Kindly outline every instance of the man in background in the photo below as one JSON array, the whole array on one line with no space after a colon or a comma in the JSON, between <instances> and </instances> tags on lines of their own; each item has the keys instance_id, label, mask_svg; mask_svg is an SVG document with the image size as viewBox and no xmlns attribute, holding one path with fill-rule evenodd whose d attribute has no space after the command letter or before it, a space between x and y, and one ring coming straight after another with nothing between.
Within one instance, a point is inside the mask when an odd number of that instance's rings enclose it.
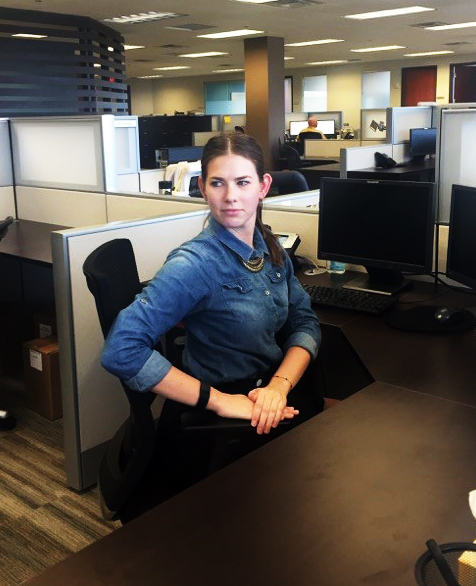
<instances>
[{"instance_id":1,"label":"man in background","mask_svg":"<svg viewBox=\"0 0 476 586\"><path fill-rule=\"evenodd\" d=\"M311 115L308 119L308 127L304 129L299 133L298 138L299 142L303 142L303 138L301 136L302 132L303 133L311 132L320 134L321 139L326 139L326 137L321 131L317 129L317 118Z\"/></svg>"}]
</instances>

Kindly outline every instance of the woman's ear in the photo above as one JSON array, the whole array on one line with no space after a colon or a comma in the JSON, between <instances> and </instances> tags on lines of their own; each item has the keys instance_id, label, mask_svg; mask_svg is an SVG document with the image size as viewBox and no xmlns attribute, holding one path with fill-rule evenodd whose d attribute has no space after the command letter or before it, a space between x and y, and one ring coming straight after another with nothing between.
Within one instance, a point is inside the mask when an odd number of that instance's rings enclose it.
<instances>
[{"instance_id":1,"label":"woman's ear","mask_svg":"<svg viewBox=\"0 0 476 586\"><path fill-rule=\"evenodd\" d=\"M200 174L198 177L198 186L202 195L205 200L207 200L206 194L205 192L205 188L202 177Z\"/></svg>"},{"instance_id":2,"label":"woman's ear","mask_svg":"<svg viewBox=\"0 0 476 586\"><path fill-rule=\"evenodd\" d=\"M266 172L263 176L263 180L260 182L261 186L260 195L260 199L264 199L269 191L270 187L271 187L272 179L271 175L267 173Z\"/></svg>"}]
</instances>

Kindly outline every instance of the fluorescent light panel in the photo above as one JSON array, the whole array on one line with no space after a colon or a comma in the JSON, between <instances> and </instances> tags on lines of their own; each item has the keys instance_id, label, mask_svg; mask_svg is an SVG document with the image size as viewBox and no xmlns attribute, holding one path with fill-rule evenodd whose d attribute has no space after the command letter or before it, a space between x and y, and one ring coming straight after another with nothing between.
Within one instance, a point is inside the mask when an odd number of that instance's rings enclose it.
<instances>
[{"instance_id":1,"label":"fluorescent light panel","mask_svg":"<svg viewBox=\"0 0 476 586\"><path fill-rule=\"evenodd\" d=\"M241 29L237 30L217 33L213 33L201 35L197 35L197 37L214 39L221 38L226 38L244 36L256 34L261 34L265 31L257 30L245 29Z\"/></svg>"},{"instance_id":2,"label":"fluorescent light panel","mask_svg":"<svg viewBox=\"0 0 476 586\"><path fill-rule=\"evenodd\" d=\"M12 34L13 37L17 37L28 38L36 39L47 38L47 35L32 34L24 33L19 33L15 34Z\"/></svg>"},{"instance_id":3,"label":"fluorescent light panel","mask_svg":"<svg viewBox=\"0 0 476 586\"><path fill-rule=\"evenodd\" d=\"M213 70L212 73L224 73L239 72L244 71L244 69L234 68L230 69L227 69Z\"/></svg>"},{"instance_id":4,"label":"fluorescent light panel","mask_svg":"<svg viewBox=\"0 0 476 586\"><path fill-rule=\"evenodd\" d=\"M285 44L285 46L292 47L297 47L313 45L327 44L331 43L344 42L344 40L342 39L321 39L323 40L307 41L308 42L291 43Z\"/></svg>"},{"instance_id":5,"label":"fluorescent light panel","mask_svg":"<svg viewBox=\"0 0 476 586\"><path fill-rule=\"evenodd\" d=\"M187 15L177 13L169 12L160 12L151 11L147 12L142 12L138 14L133 14L128 16L124 15L118 16L120 17L115 17L104 19L105 22L111 22L117 24L128 24L144 22L174 18Z\"/></svg>"},{"instance_id":6,"label":"fluorescent light panel","mask_svg":"<svg viewBox=\"0 0 476 586\"><path fill-rule=\"evenodd\" d=\"M360 20L378 18L411 14L427 11L432 11L436 9L432 8L417 6L411 6L409 7L402 8L383 10L370 12L350 15L345 15L345 18L356 19Z\"/></svg>"},{"instance_id":7,"label":"fluorescent light panel","mask_svg":"<svg viewBox=\"0 0 476 586\"><path fill-rule=\"evenodd\" d=\"M145 46L128 45L124 45L124 50L128 50L139 49L145 48ZM113 50L112 48L108 48L108 50Z\"/></svg>"},{"instance_id":8,"label":"fluorescent light panel","mask_svg":"<svg viewBox=\"0 0 476 586\"><path fill-rule=\"evenodd\" d=\"M428 56L446 54L452 54L456 52L449 50L440 50L438 51L434 51L426 52L414 53L406 54L403 56L410 57L415 57Z\"/></svg>"},{"instance_id":9,"label":"fluorescent light panel","mask_svg":"<svg viewBox=\"0 0 476 586\"><path fill-rule=\"evenodd\" d=\"M182 54L178 56L181 57L196 58L203 57L211 57L216 56L227 55L230 53L213 51L211 52L196 53L188 54Z\"/></svg>"},{"instance_id":10,"label":"fluorescent light panel","mask_svg":"<svg viewBox=\"0 0 476 586\"><path fill-rule=\"evenodd\" d=\"M189 66L167 66L165 67L155 67L152 69L157 70L163 71L176 70L187 69L191 67Z\"/></svg>"},{"instance_id":11,"label":"fluorescent light panel","mask_svg":"<svg viewBox=\"0 0 476 586\"><path fill-rule=\"evenodd\" d=\"M331 60L327 61L323 61L311 62L305 64L307 65L326 65L337 64L346 63L349 61L347 60Z\"/></svg>"},{"instance_id":12,"label":"fluorescent light panel","mask_svg":"<svg viewBox=\"0 0 476 586\"><path fill-rule=\"evenodd\" d=\"M137 77L140 79L146 79L159 78L164 77L160 74L156 74L158 75L147 75Z\"/></svg>"},{"instance_id":13,"label":"fluorescent light panel","mask_svg":"<svg viewBox=\"0 0 476 586\"><path fill-rule=\"evenodd\" d=\"M395 45L389 45L391 46L372 47L368 48L357 49L353 49L349 50L352 52L356 52L360 53L378 51L386 51L388 50L403 49L407 47Z\"/></svg>"},{"instance_id":14,"label":"fluorescent light panel","mask_svg":"<svg viewBox=\"0 0 476 586\"><path fill-rule=\"evenodd\" d=\"M443 30L448 30L462 28L476 27L476 22L467 22L463 23L460 23L448 25L441 25L430 27L425 27L426 30L436 30L434 31Z\"/></svg>"}]
</instances>

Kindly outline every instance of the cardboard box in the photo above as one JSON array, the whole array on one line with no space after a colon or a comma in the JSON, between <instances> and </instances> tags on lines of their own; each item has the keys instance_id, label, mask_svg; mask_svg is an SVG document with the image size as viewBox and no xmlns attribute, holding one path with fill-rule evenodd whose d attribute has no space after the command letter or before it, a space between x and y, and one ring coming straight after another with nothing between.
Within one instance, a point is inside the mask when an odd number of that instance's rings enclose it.
<instances>
[{"instance_id":1,"label":"cardboard box","mask_svg":"<svg viewBox=\"0 0 476 586\"><path fill-rule=\"evenodd\" d=\"M34 328L34 334L36 338L51 337L57 337L56 315L47 313L34 312L33 316Z\"/></svg>"},{"instance_id":2,"label":"cardboard box","mask_svg":"<svg viewBox=\"0 0 476 586\"><path fill-rule=\"evenodd\" d=\"M51 420L62 418L62 406L60 377L58 344L55 337L44 337L33 340L24 343L23 349L24 376L27 395L27 407L39 414Z\"/></svg>"}]
</instances>

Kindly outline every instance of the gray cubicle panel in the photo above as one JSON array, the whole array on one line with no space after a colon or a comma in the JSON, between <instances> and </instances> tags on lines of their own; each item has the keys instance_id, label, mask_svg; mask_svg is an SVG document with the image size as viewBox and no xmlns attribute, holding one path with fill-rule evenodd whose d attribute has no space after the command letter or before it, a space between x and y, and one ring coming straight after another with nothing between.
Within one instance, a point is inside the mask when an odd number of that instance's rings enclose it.
<instances>
[{"instance_id":1,"label":"gray cubicle panel","mask_svg":"<svg viewBox=\"0 0 476 586\"><path fill-rule=\"evenodd\" d=\"M126 222L118 222L81 229L73 229L52 233L52 245L61 373L65 446L65 465L68 484L79 491L96 483L99 463L108 441L128 414L127 402L118 380L103 370L99 362L103 341L93 297L87 288L82 266L87 256L101 244L115 238L129 238L133 244L141 280L151 279L171 250L201 231L207 211L192 212Z\"/></svg>"},{"instance_id":2,"label":"gray cubicle panel","mask_svg":"<svg viewBox=\"0 0 476 586\"><path fill-rule=\"evenodd\" d=\"M476 148L476 110L474 103L472 108L450 108L442 107L438 109L440 116L436 158L437 163L436 176L439 210L439 220L444 223L449 221L452 184L458 184L476 187L476 168L474 162L474 155Z\"/></svg>"},{"instance_id":3,"label":"gray cubicle panel","mask_svg":"<svg viewBox=\"0 0 476 586\"><path fill-rule=\"evenodd\" d=\"M398 144L409 140L409 132L410 128L422 128L431 127L433 123L433 114L434 108L431 106L417 106L415 107L393 107L387 109L387 141L393 144Z\"/></svg>"},{"instance_id":4,"label":"gray cubicle panel","mask_svg":"<svg viewBox=\"0 0 476 586\"><path fill-rule=\"evenodd\" d=\"M0 220L7 216L16 216L13 182L12 162L10 138L9 133L9 123L7 119L0 119Z\"/></svg>"}]
</instances>

